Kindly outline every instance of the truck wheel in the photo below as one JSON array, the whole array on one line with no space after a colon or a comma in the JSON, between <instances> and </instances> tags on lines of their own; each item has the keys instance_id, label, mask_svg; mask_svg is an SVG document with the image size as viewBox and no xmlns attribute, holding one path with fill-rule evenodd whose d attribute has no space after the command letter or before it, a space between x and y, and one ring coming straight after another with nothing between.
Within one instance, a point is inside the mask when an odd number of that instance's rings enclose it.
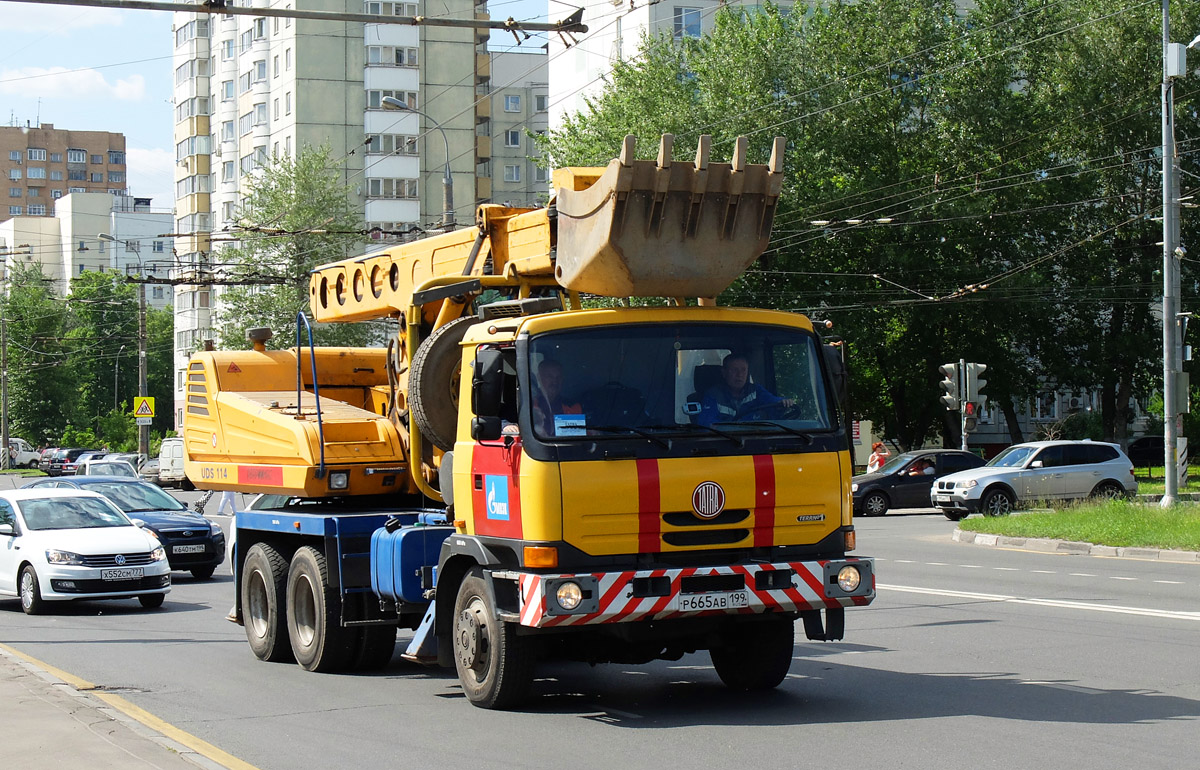
<instances>
[{"instance_id":1,"label":"truck wheel","mask_svg":"<svg viewBox=\"0 0 1200 770\"><path fill-rule=\"evenodd\" d=\"M444 451L452 449L456 438L461 354L460 344L468 328L479 321L474 316L457 319L434 331L418 348L414 355L409 377L409 402L413 417L420 431L435 446Z\"/></svg>"},{"instance_id":2,"label":"truck wheel","mask_svg":"<svg viewBox=\"0 0 1200 770\"><path fill-rule=\"evenodd\" d=\"M243 621L248 642L255 656L262 660L272 662L287 662L293 659L286 632L286 617L285 604L288 570L287 560L273 547L258 542L249 549L242 572L241 599Z\"/></svg>"},{"instance_id":3,"label":"truck wheel","mask_svg":"<svg viewBox=\"0 0 1200 770\"><path fill-rule=\"evenodd\" d=\"M726 686L735 691L751 691L771 689L779 685L787 675L792 661L794 649L794 623L790 620L773 620L766 622L737 624L725 633L723 646L710 649L710 657L717 673Z\"/></svg>"},{"instance_id":4,"label":"truck wheel","mask_svg":"<svg viewBox=\"0 0 1200 770\"><path fill-rule=\"evenodd\" d=\"M465 695L474 706L490 709L502 709L516 705L525 698L532 683L535 658L530 640L518 636L513 626L497 619L493 602L481 569L475 566L465 577L459 588L455 603L452 632L455 664Z\"/></svg>"},{"instance_id":5,"label":"truck wheel","mask_svg":"<svg viewBox=\"0 0 1200 770\"><path fill-rule=\"evenodd\" d=\"M291 648L297 662L306 670L322 672L343 670L349 667L354 657L358 640L357 634L341 627L340 600L334 588L330 586L326 558L321 552L309 545L299 549L293 557L287 579L287 624Z\"/></svg>"},{"instance_id":6,"label":"truck wheel","mask_svg":"<svg viewBox=\"0 0 1200 770\"><path fill-rule=\"evenodd\" d=\"M356 653L356 657L353 668L357 670L370 671L383 669L391 660L394 653L397 630L396 626L366 626L361 628L361 637Z\"/></svg>"}]
</instances>

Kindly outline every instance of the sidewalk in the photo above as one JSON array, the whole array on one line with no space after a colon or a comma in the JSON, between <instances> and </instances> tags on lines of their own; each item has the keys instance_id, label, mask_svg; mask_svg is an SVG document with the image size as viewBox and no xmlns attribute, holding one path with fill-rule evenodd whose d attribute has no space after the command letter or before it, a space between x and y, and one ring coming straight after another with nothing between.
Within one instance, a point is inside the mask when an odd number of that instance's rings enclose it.
<instances>
[{"instance_id":1,"label":"sidewalk","mask_svg":"<svg viewBox=\"0 0 1200 770\"><path fill-rule=\"evenodd\" d=\"M94 770L141 770L147 768L162 770L219 770L229 767L249 767L240 763L220 764L122 712L121 706L127 703L130 710L139 710L123 699L107 694L116 707L27 662L0 645L0 723L4 724L3 767L15 770L39 770L43 768L78 767Z\"/></svg>"},{"instance_id":2,"label":"sidewalk","mask_svg":"<svg viewBox=\"0 0 1200 770\"><path fill-rule=\"evenodd\" d=\"M957 542L982 546L1016 549L1048 553L1059 553L1124 558L1145 559L1185 563L1200 563L1200 552L1138 547L1116 547L1080 542L1051 539L1014 537L972 532L956 528L952 535L952 539Z\"/></svg>"}]
</instances>

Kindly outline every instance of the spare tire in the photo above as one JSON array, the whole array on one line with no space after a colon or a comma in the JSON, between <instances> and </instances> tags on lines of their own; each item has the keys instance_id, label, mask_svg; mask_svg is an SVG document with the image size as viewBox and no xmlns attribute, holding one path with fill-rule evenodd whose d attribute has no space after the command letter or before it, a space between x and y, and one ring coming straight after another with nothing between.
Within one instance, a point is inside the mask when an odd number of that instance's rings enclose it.
<instances>
[{"instance_id":1,"label":"spare tire","mask_svg":"<svg viewBox=\"0 0 1200 770\"><path fill-rule=\"evenodd\" d=\"M419 431L435 446L444 451L452 450L457 432L459 381L461 358L460 344L468 328L479 321L474 316L457 319L439 328L420 344L413 358L408 379L408 404Z\"/></svg>"}]
</instances>

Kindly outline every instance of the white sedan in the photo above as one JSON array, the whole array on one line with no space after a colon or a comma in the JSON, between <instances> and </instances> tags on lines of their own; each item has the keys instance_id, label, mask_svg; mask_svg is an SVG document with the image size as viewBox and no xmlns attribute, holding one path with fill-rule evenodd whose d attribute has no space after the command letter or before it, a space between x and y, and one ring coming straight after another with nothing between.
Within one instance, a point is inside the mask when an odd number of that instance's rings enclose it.
<instances>
[{"instance_id":1,"label":"white sedan","mask_svg":"<svg viewBox=\"0 0 1200 770\"><path fill-rule=\"evenodd\" d=\"M159 608L170 589L170 569L165 551L158 539L101 495L83 490L34 488L0 492L0 595L19 596L23 610L30 615L45 611L47 601L87 599L138 598L144 608Z\"/></svg>"}]
</instances>

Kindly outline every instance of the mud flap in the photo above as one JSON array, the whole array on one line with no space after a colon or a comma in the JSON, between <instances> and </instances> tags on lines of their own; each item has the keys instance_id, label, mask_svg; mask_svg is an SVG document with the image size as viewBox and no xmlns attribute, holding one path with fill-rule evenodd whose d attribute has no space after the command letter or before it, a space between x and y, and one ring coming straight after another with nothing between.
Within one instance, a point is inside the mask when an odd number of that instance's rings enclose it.
<instances>
[{"instance_id":1,"label":"mud flap","mask_svg":"<svg viewBox=\"0 0 1200 770\"><path fill-rule=\"evenodd\" d=\"M844 635L844 623L845 611L843 607L826 609L826 622L823 627L820 609L801 612L801 617L803 621L806 636L809 640L824 641L830 641L841 640Z\"/></svg>"}]
</instances>

